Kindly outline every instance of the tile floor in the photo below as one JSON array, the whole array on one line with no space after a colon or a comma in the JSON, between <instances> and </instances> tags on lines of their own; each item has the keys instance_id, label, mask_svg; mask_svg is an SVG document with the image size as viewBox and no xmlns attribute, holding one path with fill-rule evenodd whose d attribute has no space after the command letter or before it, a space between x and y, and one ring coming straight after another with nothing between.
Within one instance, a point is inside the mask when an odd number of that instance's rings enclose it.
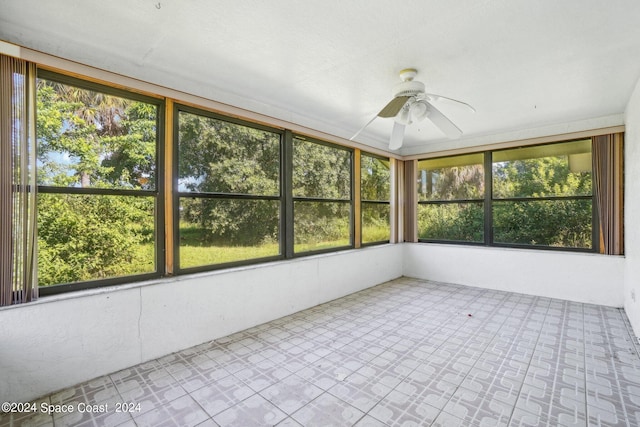
<instances>
[{"instance_id":1,"label":"tile floor","mask_svg":"<svg viewBox=\"0 0 640 427\"><path fill-rule=\"evenodd\" d=\"M401 278L266 324L81 384L40 399L36 404L69 404L77 411L70 414L0 417L0 426L242 426L588 426L640 426L640 356L624 311L618 309L538 297ZM106 405L107 413L78 413L79 404Z\"/></svg>"}]
</instances>

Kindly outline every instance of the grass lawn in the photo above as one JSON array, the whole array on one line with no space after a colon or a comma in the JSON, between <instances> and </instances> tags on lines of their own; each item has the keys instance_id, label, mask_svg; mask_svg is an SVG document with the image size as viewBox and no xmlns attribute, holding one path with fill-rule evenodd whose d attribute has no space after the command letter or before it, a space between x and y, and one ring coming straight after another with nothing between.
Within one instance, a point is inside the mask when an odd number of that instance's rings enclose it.
<instances>
[{"instance_id":1,"label":"grass lawn","mask_svg":"<svg viewBox=\"0 0 640 427\"><path fill-rule=\"evenodd\" d=\"M278 243L269 243L256 246L198 246L184 245L180 247L180 268L186 268L206 265L219 264L273 256L276 256L280 254ZM300 253L325 249L335 247L348 246L350 242L346 239L337 240L335 241L306 243L304 244L296 244L295 249L296 253Z\"/></svg>"},{"instance_id":2,"label":"grass lawn","mask_svg":"<svg viewBox=\"0 0 640 427\"><path fill-rule=\"evenodd\" d=\"M183 233L184 239L180 248L180 268L185 268L234 262L280 255L280 248L278 243L266 243L253 246L236 246L217 244L207 244L197 238L198 234L196 230L190 229L188 233ZM349 239L336 239L338 240L300 243L295 244L294 249L296 254L312 251L316 251L336 247L349 246ZM371 226L373 227L363 227L364 242L384 241L389 239L389 227Z\"/></svg>"},{"instance_id":3,"label":"grass lawn","mask_svg":"<svg viewBox=\"0 0 640 427\"><path fill-rule=\"evenodd\" d=\"M257 246L198 246L184 245L180 247L180 268L186 268L206 265L226 263L264 257L277 256L280 252L278 243L270 243Z\"/></svg>"}]
</instances>

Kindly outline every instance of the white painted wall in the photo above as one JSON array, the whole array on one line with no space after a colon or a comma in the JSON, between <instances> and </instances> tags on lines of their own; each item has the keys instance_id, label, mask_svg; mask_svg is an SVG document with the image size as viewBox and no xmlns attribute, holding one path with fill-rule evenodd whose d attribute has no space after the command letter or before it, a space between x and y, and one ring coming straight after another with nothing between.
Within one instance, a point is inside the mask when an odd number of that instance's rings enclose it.
<instances>
[{"instance_id":1,"label":"white painted wall","mask_svg":"<svg viewBox=\"0 0 640 427\"><path fill-rule=\"evenodd\" d=\"M43 298L36 302L21 306L5 307L0 310L0 401L24 401L176 351L251 327L375 285L402 276L402 245L382 245L273 263L149 282Z\"/></svg>"},{"instance_id":2,"label":"white painted wall","mask_svg":"<svg viewBox=\"0 0 640 427\"><path fill-rule=\"evenodd\" d=\"M627 260L625 267L624 302L625 310L634 330L636 336L640 336L640 79L631 96L625 112L625 202L625 252ZM635 299L631 297L633 292L635 295Z\"/></svg>"},{"instance_id":3,"label":"white painted wall","mask_svg":"<svg viewBox=\"0 0 640 427\"><path fill-rule=\"evenodd\" d=\"M624 257L568 252L523 250L519 249L418 243L404 245L404 275L417 278L555 298L618 307L623 307Z\"/></svg>"}]
</instances>

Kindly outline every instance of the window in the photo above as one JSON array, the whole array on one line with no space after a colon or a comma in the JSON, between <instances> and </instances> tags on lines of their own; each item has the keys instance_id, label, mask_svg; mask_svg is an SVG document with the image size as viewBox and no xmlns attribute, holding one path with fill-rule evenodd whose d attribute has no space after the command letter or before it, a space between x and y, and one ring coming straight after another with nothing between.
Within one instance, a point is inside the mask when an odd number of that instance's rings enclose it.
<instances>
[{"instance_id":1,"label":"window","mask_svg":"<svg viewBox=\"0 0 640 427\"><path fill-rule=\"evenodd\" d=\"M163 159L164 101L42 70L39 75L37 98L38 174L39 286L52 288L50 293L160 276L164 274L164 234ZM282 131L222 116L196 108L175 104L173 112L173 199L172 250L176 274L354 247L353 150ZM365 244L389 240L389 159L364 155L362 216ZM284 158L290 166L285 171Z\"/></svg>"},{"instance_id":2,"label":"window","mask_svg":"<svg viewBox=\"0 0 640 427\"><path fill-rule=\"evenodd\" d=\"M592 186L592 148L590 139L449 157L418 161L418 228L420 241L450 241L502 246L553 248L591 251L597 238L594 234L594 202ZM491 165L491 176L484 175Z\"/></svg>"},{"instance_id":3,"label":"window","mask_svg":"<svg viewBox=\"0 0 640 427\"><path fill-rule=\"evenodd\" d=\"M353 213L352 204L352 150L305 139L296 135L293 139L293 159L292 182L294 253L313 252L332 248L353 247L352 218Z\"/></svg>"},{"instance_id":4,"label":"window","mask_svg":"<svg viewBox=\"0 0 640 427\"><path fill-rule=\"evenodd\" d=\"M56 292L56 285L85 282L78 286L64 286L72 289L130 280L132 275L142 278L160 275L159 266L163 264L163 231L158 225L158 212L162 211L160 193L162 175L158 168L160 153L158 148L163 110L163 101L98 85L40 70L37 83L37 162L38 196L37 204L38 240L38 283L42 294Z\"/></svg>"},{"instance_id":5,"label":"window","mask_svg":"<svg viewBox=\"0 0 640 427\"><path fill-rule=\"evenodd\" d=\"M281 130L246 122L185 105L173 104L171 171L167 170L164 158L165 100L109 87L41 69L37 83L38 275L43 294L132 281L170 274L179 274L265 261L354 247L354 150L294 134L289 130ZM364 155L362 216L365 243L389 241L389 160L370 155ZM164 175L169 172L172 178L171 205L165 208ZM172 224L165 223L165 212L172 213ZM167 253L169 270L165 270L165 248Z\"/></svg>"},{"instance_id":6,"label":"window","mask_svg":"<svg viewBox=\"0 0 640 427\"><path fill-rule=\"evenodd\" d=\"M388 242L390 238L390 163L388 158L382 158L368 154L362 153L360 162L361 168L360 172L361 176L361 224L362 230L361 235L363 244L382 242Z\"/></svg>"},{"instance_id":7,"label":"window","mask_svg":"<svg viewBox=\"0 0 640 427\"><path fill-rule=\"evenodd\" d=\"M522 245L588 249L593 247L593 216L591 139L577 141L499 151L493 152L492 167L493 193L493 242L497 244Z\"/></svg>"},{"instance_id":8,"label":"window","mask_svg":"<svg viewBox=\"0 0 640 427\"><path fill-rule=\"evenodd\" d=\"M418 235L420 240L429 241L448 241L478 243L484 242L484 212L485 178L483 162L484 157L482 153L452 157L423 160L418 162L418 178L417 182L418 200Z\"/></svg>"},{"instance_id":9,"label":"window","mask_svg":"<svg viewBox=\"0 0 640 427\"><path fill-rule=\"evenodd\" d=\"M281 245L281 219L282 203L280 179L281 173L281 134L273 130L220 117L203 111L176 105L177 181L176 216L179 220L176 242L176 257L180 270L217 265L226 265L260 259L278 258L283 253Z\"/></svg>"}]
</instances>

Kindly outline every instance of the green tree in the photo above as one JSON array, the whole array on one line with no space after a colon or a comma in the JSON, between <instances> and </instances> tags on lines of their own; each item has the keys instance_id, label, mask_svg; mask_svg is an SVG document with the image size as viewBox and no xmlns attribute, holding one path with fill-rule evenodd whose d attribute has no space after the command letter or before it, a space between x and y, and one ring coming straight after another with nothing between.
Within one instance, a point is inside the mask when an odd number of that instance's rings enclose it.
<instances>
[{"instance_id":1,"label":"green tree","mask_svg":"<svg viewBox=\"0 0 640 427\"><path fill-rule=\"evenodd\" d=\"M418 210L418 227L419 237L423 239L444 240L467 242L483 242L484 238L484 218L483 203L452 203L450 204L431 204L419 205Z\"/></svg>"},{"instance_id":2,"label":"green tree","mask_svg":"<svg viewBox=\"0 0 640 427\"><path fill-rule=\"evenodd\" d=\"M483 200L485 191L485 180L483 164L474 163L466 165L453 166L421 171L418 186L422 200L443 201L460 201L459 203L443 204L423 204L418 207L418 230L420 238L428 239L473 242L482 242L484 238L484 211L482 202L464 202L470 200Z\"/></svg>"},{"instance_id":3,"label":"green tree","mask_svg":"<svg viewBox=\"0 0 640 427\"><path fill-rule=\"evenodd\" d=\"M383 159L363 154L361 157L361 196L362 200L373 200L388 201L390 198L390 167L388 159Z\"/></svg>"},{"instance_id":4,"label":"green tree","mask_svg":"<svg viewBox=\"0 0 640 427\"><path fill-rule=\"evenodd\" d=\"M498 242L566 247L591 248L591 219L592 215L591 200L535 200L533 201L494 202L494 240ZM494 198L534 198L590 195L592 186L592 172L571 172L567 156L551 156L537 158L495 163L493 167L494 181Z\"/></svg>"},{"instance_id":5,"label":"green tree","mask_svg":"<svg viewBox=\"0 0 640 427\"><path fill-rule=\"evenodd\" d=\"M349 201L351 197L351 173L352 157L350 151L297 138L293 142L293 167L292 176L294 197L320 199L315 201L307 201L301 200L294 203L294 239L297 250L318 249L325 247L348 245L350 236L350 203L335 200Z\"/></svg>"},{"instance_id":6,"label":"green tree","mask_svg":"<svg viewBox=\"0 0 640 427\"><path fill-rule=\"evenodd\" d=\"M42 165L39 171L40 183L44 185L125 188L148 188L154 185L157 117L157 108L153 105L108 95L98 92L40 79L38 83L37 115L38 155Z\"/></svg>"},{"instance_id":7,"label":"green tree","mask_svg":"<svg viewBox=\"0 0 640 427\"><path fill-rule=\"evenodd\" d=\"M564 196L587 195L591 194L591 172L571 172L567 156L554 156L494 163L493 168L493 197L498 198Z\"/></svg>"},{"instance_id":8,"label":"green tree","mask_svg":"<svg viewBox=\"0 0 640 427\"><path fill-rule=\"evenodd\" d=\"M422 182L422 177L421 175L418 186L422 191L422 198L428 200L457 200L480 199L484 197L484 170L482 164L470 164L472 165L457 166L441 168L433 170L426 170L424 174L426 179L425 183Z\"/></svg>"},{"instance_id":9,"label":"green tree","mask_svg":"<svg viewBox=\"0 0 640 427\"><path fill-rule=\"evenodd\" d=\"M147 198L140 198L94 195L42 194L38 195L38 277L40 286L50 285L144 273L155 271L153 245L147 244L153 237L153 202Z\"/></svg>"},{"instance_id":10,"label":"green tree","mask_svg":"<svg viewBox=\"0 0 640 427\"><path fill-rule=\"evenodd\" d=\"M280 196L280 143L279 134L248 127L217 119L181 112L179 116L179 139L178 174L180 191L199 193L225 193L233 195ZM279 227L279 203L266 200L216 199L188 198L184 197L180 200L181 218L186 223L181 225L181 238L187 238L193 243L194 236L201 245L219 244L224 245L252 245L265 241L277 240Z\"/></svg>"},{"instance_id":11,"label":"green tree","mask_svg":"<svg viewBox=\"0 0 640 427\"><path fill-rule=\"evenodd\" d=\"M362 231L362 240L364 243L388 240L390 236L390 204L387 203L383 204L367 202L368 201L390 201L390 187L391 183L390 170L390 163L388 159L383 159L362 153L361 160L361 194L362 204L361 209Z\"/></svg>"},{"instance_id":12,"label":"green tree","mask_svg":"<svg viewBox=\"0 0 640 427\"><path fill-rule=\"evenodd\" d=\"M39 79L37 93L38 185L59 187L108 188L121 189L155 189L156 106L151 105L47 80ZM38 248L39 286L154 271L152 244L154 237L154 202L152 197L81 195L66 194L62 191L52 194L41 193L38 198Z\"/></svg>"},{"instance_id":13,"label":"green tree","mask_svg":"<svg viewBox=\"0 0 640 427\"><path fill-rule=\"evenodd\" d=\"M566 197L591 195L591 171L570 171L568 156L557 155L493 163L493 224L494 242L503 243L583 248L591 248L591 200L561 199ZM418 216L420 238L482 242L484 225L483 203L453 203L449 204L420 205ZM430 190L420 196L427 200L449 200L482 199L484 195L484 178L481 165L445 168L429 172L432 178Z\"/></svg>"}]
</instances>

